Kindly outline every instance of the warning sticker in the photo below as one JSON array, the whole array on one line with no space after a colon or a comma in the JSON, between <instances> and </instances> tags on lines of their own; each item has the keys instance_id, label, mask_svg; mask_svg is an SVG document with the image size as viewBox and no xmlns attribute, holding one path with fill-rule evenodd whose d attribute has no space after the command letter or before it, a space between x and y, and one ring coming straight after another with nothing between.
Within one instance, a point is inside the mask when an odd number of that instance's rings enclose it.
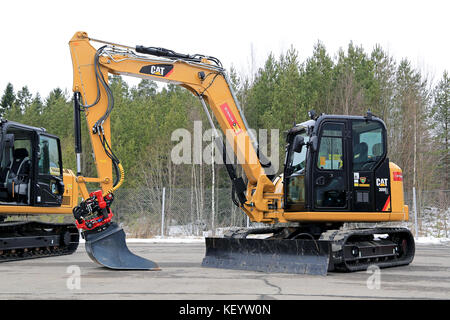
<instances>
[{"instance_id":1,"label":"warning sticker","mask_svg":"<svg viewBox=\"0 0 450 320\"><path fill-rule=\"evenodd\" d=\"M237 121L235 117L227 103L225 103L220 106L220 107L226 118L230 126L234 131L235 134L237 135L241 133L243 131L242 130Z\"/></svg>"},{"instance_id":2,"label":"warning sticker","mask_svg":"<svg viewBox=\"0 0 450 320\"><path fill-rule=\"evenodd\" d=\"M401 181L403 180L402 173L403 172L393 172L393 180L396 181Z\"/></svg>"}]
</instances>

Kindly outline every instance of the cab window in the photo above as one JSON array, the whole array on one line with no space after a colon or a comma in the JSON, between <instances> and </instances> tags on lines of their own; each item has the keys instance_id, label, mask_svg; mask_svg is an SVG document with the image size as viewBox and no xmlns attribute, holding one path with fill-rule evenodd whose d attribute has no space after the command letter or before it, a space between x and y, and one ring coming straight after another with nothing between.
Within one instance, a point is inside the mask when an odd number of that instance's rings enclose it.
<instances>
[{"instance_id":1,"label":"cab window","mask_svg":"<svg viewBox=\"0 0 450 320\"><path fill-rule=\"evenodd\" d=\"M46 175L60 175L61 173L60 162L60 158L57 140L53 138L45 136L40 136L39 145L40 149L40 156L38 166L38 170L39 174Z\"/></svg>"},{"instance_id":2,"label":"cab window","mask_svg":"<svg viewBox=\"0 0 450 320\"><path fill-rule=\"evenodd\" d=\"M287 167L287 174L286 178L288 182L287 189L287 201L292 210L303 210L305 206L306 201L305 194L305 176L306 164L307 148L305 144L300 152L296 152L291 150ZM305 131L299 133L299 135L303 137L306 144L309 141L309 137Z\"/></svg>"},{"instance_id":3,"label":"cab window","mask_svg":"<svg viewBox=\"0 0 450 320\"><path fill-rule=\"evenodd\" d=\"M353 171L370 171L376 166L383 157L386 151L383 134L383 125L377 121L367 121L363 120L359 121L355 120L352 123L353 153Z\"/></svg>"},{"instance_id":4,"label":"cab window","mask_svg":"<svg viewBox=\"0 0 450 320\"><path fill-rule=\"evenodd\" d=\"M26 140L24 139L20 140L16 139L14 143L14 148L17 149L25 149L30 157L31 153L32 155L31 148L31 140L27 139Z\"/></svg>"},{"instance_id":5,"label":"cab window","mask_svg":"<svg viewBox=\"0 0 450 320\"><path fill-rule=\"evenodd\" d=\"M339 123L326 123L323 127L321 137L319 152L317 160L317 168L324 170L343 170L343 133L344 125Z\"/></svg>"},{"instance_id":6,"label":"cab window","mask_svg":"<svg viewBox=\"0 0 450 320\"><path fill-rule=\"evenodd\" d=\"M306 144L302 149L300 153L293 151L291 152L289 161L288 165L291 173L294 173L299 171L303 171L306 167L306 159L307 149ZM307 132L301 132L303 133L299 133L299 135L303 136L305 144L309 141L309 136L305 133Z\"/></svg>"}]
</instances>

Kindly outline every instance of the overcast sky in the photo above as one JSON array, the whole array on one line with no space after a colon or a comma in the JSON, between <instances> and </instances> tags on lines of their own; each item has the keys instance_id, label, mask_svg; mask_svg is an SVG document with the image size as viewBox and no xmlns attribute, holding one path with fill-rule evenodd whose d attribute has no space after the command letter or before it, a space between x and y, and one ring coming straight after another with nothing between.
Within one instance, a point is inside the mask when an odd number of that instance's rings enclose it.
<instances>
[{"instance_id":1,"label":"overcast sky","mask_svg":"<svg viewBox=\"0 0 450 320\"><path fill-rule=\"evenodd\" d=\"M363 46L369 53L377 42L398 60L405 56L417 68L437 80L445 69L450 71L449 13L449 1L402 1L398 0L350 1L343 0L329 1L310 0L304 1L273 0L269 1L230 0L216 1L139 1L135 0L117 1L80 0L74 1L2 1L0 8L1 51L0 68L0 95L8 82L12 83L16 92L26 84L34 95L38 90L44 99L52 89L59 87L71 92L72 80L72 68L68 42L76 31L86 31L90 37L133 46L138 45L165 47L181 53L201 53L219 58L227 69L232 65L241 73L248 73L251 69L251 57L252 47L257 67L261 66L271 51L277 56L293 45L299 52L301 62L311 54L315 43L320 39L332 56L342 47L346 48L350 41ZM131 85L137 84L137 80L130 80Z\"/></svg>"}]
</instances>

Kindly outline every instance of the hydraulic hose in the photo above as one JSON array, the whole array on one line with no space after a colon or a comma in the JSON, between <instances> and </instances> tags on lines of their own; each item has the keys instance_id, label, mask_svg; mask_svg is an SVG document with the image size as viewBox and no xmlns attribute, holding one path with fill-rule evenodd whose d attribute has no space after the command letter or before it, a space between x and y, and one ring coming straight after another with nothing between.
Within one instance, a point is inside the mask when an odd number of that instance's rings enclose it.
<instances>
[{"instance_id":1,"label":"hydraulic hose","mask_svg":"<svg viewBox=\"0 0 450 320\"><path fill-rule=\"evenodd\" d=\"M117 165L120 172L120 178L118 182L110 189L104 194L103 193L103 197L104 197L109 194L114 192L123 184L125 177L125 172L123 167L120 162Z\"/></svg>"}]
</instances>

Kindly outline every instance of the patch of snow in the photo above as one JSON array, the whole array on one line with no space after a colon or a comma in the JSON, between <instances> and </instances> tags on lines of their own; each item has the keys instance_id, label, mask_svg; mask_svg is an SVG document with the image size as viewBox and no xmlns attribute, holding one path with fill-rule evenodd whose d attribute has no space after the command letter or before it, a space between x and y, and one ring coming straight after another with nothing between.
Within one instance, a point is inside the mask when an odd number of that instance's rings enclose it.
<instances>
[{"instance_id":1,"label":"patch of snow","mask_svg":"<svg viewBox=\"0 0 450 320\"><path fill-rule=\"evenodd\" d=\"M205 239L202 237L191 236L181 237L163 237L157 236L159 237L145 239L135 238L126 239L127 244L128 243L204 243Z\"/></svg>"},{"instance_id":2,"label":"patch of snow","mask_svg":"<svg viewBox=\"0 0 450 320\"><path fill-rule=\"evenodd\" d=\"M426 237L421 237L415 238L415 242L421 244L437 244L448 243L450 242L450 238L438 238L430 236Z\"/></svg>"},{"instance_id":3,"label":"patch of snow","mask_svg":"<svg viewBox=\"0 0 450 320\"><path fill-rule=\"evenodd\" d=\"M154 238L128 238L126 239L126 243L204 243L205 241L204 237L198 237L194 236L188 237L162 237L158 236ZM80 239L80 244L84 244L85 240L81 238Z\"/></svg>"}]
</instances>

